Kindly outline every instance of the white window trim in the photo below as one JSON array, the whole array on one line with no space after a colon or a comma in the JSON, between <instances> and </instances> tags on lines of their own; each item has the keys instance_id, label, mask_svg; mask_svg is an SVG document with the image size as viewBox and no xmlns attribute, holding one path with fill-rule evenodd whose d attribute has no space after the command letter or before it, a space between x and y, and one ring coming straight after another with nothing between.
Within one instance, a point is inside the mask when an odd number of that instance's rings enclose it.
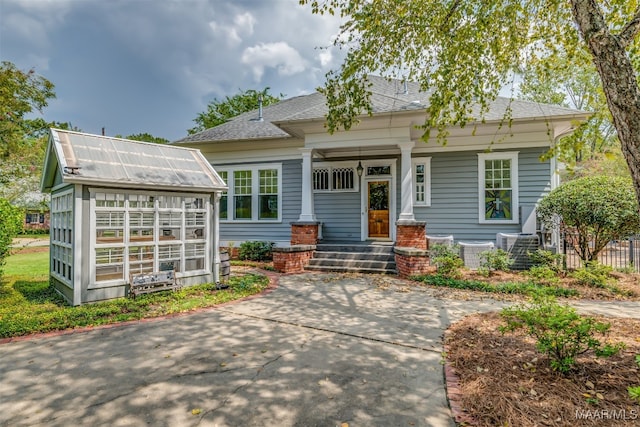
<instances>
[{"instance_id":1,"label":"white window trim","mask_svg":"<svg viewBox=\"0 0 640 427\"><path fill-rule=\"evenodd\" d=\"M364 172L362 177L361 206L361 241L371 240L396 241L397 200L397 196L396 159L378 159L374 160L363 161ZM389 239L385 239L369 238L368 233L368 182L373 181L384 181L387 180L390 182L389 197L390 197L389 216L390 224ZM391 166L391 175L366 175L367 168L372 166Z\"/></svg>"},{"instance_id":2,"label":"white window trim","mask_svg":"<svg viewBox=\"0 0 640 427\"><path fill-rule=\"evenodd\" d=\"M413 201L414 206L421 207L431 207L431 157L418 157L412 159L412 171L414 200ZM417 186L416 173L416 165L424 165L425 183L424 181L425 189L425 196L424 201L417 201L417 194L415 190Z\"/></svg>"},{"instance_id":3,"label":"white window trim","mask_svg":"<svg viewBox=\"0 0 640 427\"><path fill-rule=\"evenodd\" d=\"M329 179L328 184L329 188L327 190L317 189L312 190L315 193L321 193L344 192L359 192L360 178L357 174L357 161L337 161L335 162L314 162L312 166L312 174L315 169L325 168L329 168ZM354 189L333 189L333 174L332 170L335 168L352 168L354 176Z\"/></svg>"},{"instance_id":4,"label":"white window trim","mask_svg":"<svg viewBox=\"0 0 640 427\"><path fill-rule=\"evenodd\" d=\"M480 224L519 224L519 189L518 152L495 152L493 153L478 153L478 211ZM485 205L484 201L485 181L485 160L511 160L511 178L512 200L512 219L508 220L489 220L485 218Z\"/></svg>"},{"instance_id":5,"label":"white window trim","mask_svg":"<svg viewBox=\"0 0 640 427\"><path fill-rule=\"evenodd\" d=\"M220 167L215 169L219 172L222 171L227 173L227 181L228 189L226 193L227 201L227 219L220 219L220 223L232 223L236 224L241 223L282 223L282 190L283 180L281 163L265 163L263 164L239 165L231 167ZM278 174L278 216L274 219L259 219L259 186L260 182L259 175L259 170L276 169ZM235 194L234 179L234 171L244 171L251 170L252 188L251 194L252 200L252 219L234 219L234 198Z\"/></svg>"}]
</instances>

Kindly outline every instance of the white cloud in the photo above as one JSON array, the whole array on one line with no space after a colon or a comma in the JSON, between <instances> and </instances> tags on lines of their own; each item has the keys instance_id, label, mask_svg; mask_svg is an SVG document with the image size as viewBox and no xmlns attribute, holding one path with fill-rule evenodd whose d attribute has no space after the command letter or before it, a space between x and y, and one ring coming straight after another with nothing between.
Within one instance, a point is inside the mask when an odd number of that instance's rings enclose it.
<instances>
[{"instance_id":1,"label":"white cloud","mask_svg":"<svg viewBox=\"0 0 640 427\"><path fill-rule=\"evenodd\" d=\"M254 27L256 20L251 13L247 12L235 16L234 21L234 26L236 30L250 36L254 33Z\"/></svg>"},{"instance_id":2,"label":"white cloud","mask_svg":"<svg viewBox=\"0 0 640 427\"><path fill-rule=\"evenodd\" d=\"M225 37L228 47L234 47L240 44L243 40L243 36L249 36L253 35L256 20L251 13L247 12L235 15L233 19L233 25L229 25L221 24L216 21L209 22L209 25L215 35Z\"/></svg>"},{"instance_id":3,"label":"white cloud","mask_svg":"<svg viewBox=\"0 0 640 427\"><path fill-rule=\"evenodd\" d=\"M319 60L322 67L323 68L325 68L331 64L333 57L333 56L331 51L327 49L328 50L322 50L318 55L318 60Z\"/></svg>"},{"instance_id":4,"label":"white cloud","mask_svg":"<svg viewBox=\"0 0 640 427\"><path fill-rule=\"evenodd\" d=\"M251 67L253 72L255 81L259 82L267 67L275 68L280 76L290 76L304 71L306 67L306 62L301 56L298 51L285 42L277 42L275 43L260 43L255 46L246 48L243 53L241 59L242 63Z\"/></svg>"}]
</instances>

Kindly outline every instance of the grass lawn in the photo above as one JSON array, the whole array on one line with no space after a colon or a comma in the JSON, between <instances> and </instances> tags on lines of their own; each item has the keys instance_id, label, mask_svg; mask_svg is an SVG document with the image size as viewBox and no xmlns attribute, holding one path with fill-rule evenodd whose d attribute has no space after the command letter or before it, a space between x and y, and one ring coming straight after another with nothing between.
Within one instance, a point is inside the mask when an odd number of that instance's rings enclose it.
<instances>
[{"instance_id":1,"label":"grass lawn","mask_svg":"<svg viewBox=\"0 0 640 427\"><path fill-rule=\"evenodd\" d=\"M5 276L6 274L5 280L10 276L24 276L33 278L36 277L45 279L49 272L49 250L43 252L29 253L19 253L9 256L6 260L6 264L4 268Z\"/></svg>"},{"instance_id":2,"label":"grass lawn","mask_svg":"<svg viewBox=\"0 0 640 427\"><path fill-rule=\"evenodd\" d=\"M123 298L75 307L69 306L49 285L48 275L49 265L49 252L19 253L6 258L5 273L0 284L0 338L11 337L43 332L95 325L107 324L190 311L199 308L209 307L258 293L268 286L268 278L258 274L249 274L231 277L228 289L218 290L214 284L206 284L184 288L175 292L168 291L142 295L135 299Z\"/></svg>"}]
</instances>

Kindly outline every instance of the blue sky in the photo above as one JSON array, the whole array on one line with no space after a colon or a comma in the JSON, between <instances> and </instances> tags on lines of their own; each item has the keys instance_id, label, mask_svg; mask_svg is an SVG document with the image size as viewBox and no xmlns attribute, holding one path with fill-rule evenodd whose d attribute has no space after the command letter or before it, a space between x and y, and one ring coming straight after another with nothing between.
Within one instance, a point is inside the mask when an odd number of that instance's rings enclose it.
<instances>
[{"instance_id":1,"label":"blue sky","mask_svg":"<svg viewBox=\"0 0 640 427\"><path fill-rule=\"evenodd\" d=\"M126 135L145 132L172 140L185 136L197 114L205 110L208 101L237 93L241 89L261 89L268 86L274 94L283 93L289 97L312 92L324 82L324 73L340 64L341 52L333 48L325 49L338 32L339 22L336 18L312 15L309 7L299 6L297 0L0 0L0 60L12 62L25 71L32 68L55 84L57 96L44 111L44 119L71 123L89 133L99 133L104 126L108 135Z\"/></svg>"}]
</instances>

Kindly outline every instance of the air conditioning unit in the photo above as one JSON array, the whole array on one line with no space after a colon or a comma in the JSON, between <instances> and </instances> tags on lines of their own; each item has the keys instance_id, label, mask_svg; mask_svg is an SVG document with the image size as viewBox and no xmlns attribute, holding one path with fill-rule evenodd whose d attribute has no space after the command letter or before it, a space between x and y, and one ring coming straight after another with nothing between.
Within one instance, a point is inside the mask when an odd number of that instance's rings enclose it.
<instances>
[{"instance_id":1,"label":"air conditioning unit","mask_svg":"<svg viewBox=\"0 0 640 427\"><path fill-rule=\"evenodd\" d=\"M540 244L539 236L535 234L509 233L496 233L496 247L509 253L514 261L514 263L511 268L515 270L524 270L531 267L531 261L528 254L535 251L539 248Z\"/></svg>"},{"instance_id":2,"label":"air conditioning unit","mask_svg":"<svg viewBox=\"0 0 640 427\"><path fill-rule=\"evenodd\" d=\"M504 250L509 252L512 247L520 234L518 233L496 233L496 248Z\"/></svg>"},{"instance_id":3,"label":"air conditioning unit","mask_svg":"<svg viewBox=\"0 0 640 427\"><path fill-rule=\"evenodd\" d=\"M534 252L540 247L539 237L535 234L524 234L518 236L513 244L508 251L515 263L510 267L515 270L525 270L530 268L532 264L529 253Z\"/></svg>"},{"instance_id":4,"label":"air conditioning unit","mask_svg":"<svg viewBox=\"0 0 640 427\"><path fill-rule=\"evenodd\" d=\"M454 240L453 235L428 235L426 236L428 243L428 247L430 248L434 245L442 245L450 247L454 246L453 245Z\"/></svg>"},{"instance_id":5,"label":"air conditioning unit","mask_svg":"<svg viewBox=\"0 0 640 427\"><path fill-rule=\"evenodd\" d=\"M495 246L493 242L459 242L460 250L460 256L464 263L466 267L472 269L476 269L480 267L480 258L479 254L484 251L493 250Z\"/></svg>"}]
</instances>

